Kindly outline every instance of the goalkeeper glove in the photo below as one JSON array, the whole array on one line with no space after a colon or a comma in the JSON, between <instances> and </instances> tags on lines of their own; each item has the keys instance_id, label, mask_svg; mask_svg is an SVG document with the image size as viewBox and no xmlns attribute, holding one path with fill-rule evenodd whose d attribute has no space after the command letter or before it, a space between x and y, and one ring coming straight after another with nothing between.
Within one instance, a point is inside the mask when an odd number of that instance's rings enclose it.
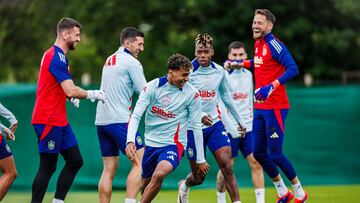
<instances>
[{"instance_id":1,"label":"goalkeeper glove","mask_svg":"<svg viewBox=\"0 0 360 203\"><path fill-rule=\"evenodd\" d=\"M257 89L255 92L255 101L258 102L262 102L266 100L272 93L276 88L280 86L280 84L278 80L275 80L275 81L268 85Z\"/></svg>"}]
</instances>

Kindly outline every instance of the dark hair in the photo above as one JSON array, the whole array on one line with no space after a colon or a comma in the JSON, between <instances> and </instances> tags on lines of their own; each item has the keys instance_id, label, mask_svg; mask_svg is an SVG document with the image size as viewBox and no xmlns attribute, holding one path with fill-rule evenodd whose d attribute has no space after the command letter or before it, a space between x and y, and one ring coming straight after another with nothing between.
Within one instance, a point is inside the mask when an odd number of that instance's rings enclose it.
<instances>
[{"instance_id":1,"label":"dark hair","mask_svg":"<svg viewBox=\"0 0 360 203\"><path fill-rule=\"evenodd\" d=\"M257 14L261 14L266 16L266 19L273 23L274 24L275 24L276 18L270 10L266 9L256 9L255 11L255 15Z\"/></svg>"},{"instance_id":2,"label":"dark hair","mask_svg":"<svg viewBox=\"0 0 360 203\"><path fill-rule=\"evenodd\" d=\"M61 33L63 30L68 29L73 29L71 28L77 27L81 29L82 27L82 25L76 20L71 18L65 17L61 19L60 20L57 25L57 33Z\"/></svg>"},{"instance_id":3,"label":"dark hair","mask_svg":"<svg viewBox=\"0 0 360 203\"><path fill-rule=\"evenodd\" d=\"M120 38L120 42L122 45L126 42L124 41L129 39L133 41L134 41L136 37L143 37L144 39L144 33L140 31L134 27L128 27L124 28L121 32Z\"/></svg>"},{"instance_id":4,"label":"dark hair","mask_svg":"<svg viewBox=\"0 0 360 203\"><path fill-rule=\"evenodd\" d=\"M231 52L231 49L235 49L244 48L245 50L245 46L244 43L243 43L239 41L235 41L231 43L230 44L228 47L228 51Z\"/></svg>"},{"instance_id":5,"label":"dark hair","mask_svg":"<svg viewBox=\"0 0 360 203\"><path fill-rule=\"evenodd\" d=\"M185 56L177 53L177 54L172 55L168 60L168 69L173 70L187 69L191 69L192 68L192 64L189 59Z\"/></svg>"},{"instance_id":6,"label":"dark hair","mask_svg":"<svg viewBox=\"0 0 360 203\"><path fill-rule=\"evenodd\" d=\"M196 38L195 39L195 46L201 46L199 47L204 48L208 47L213 48L213 38L207 33L203 34L198 34Z\"/></svg>"}]
</instances>

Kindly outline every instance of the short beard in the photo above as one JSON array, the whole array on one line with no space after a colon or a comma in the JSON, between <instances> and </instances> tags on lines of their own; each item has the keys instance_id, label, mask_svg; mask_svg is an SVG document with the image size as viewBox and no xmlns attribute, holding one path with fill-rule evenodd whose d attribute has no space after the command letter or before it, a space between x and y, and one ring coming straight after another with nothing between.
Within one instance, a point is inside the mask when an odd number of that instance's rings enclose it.
<instances>
[{"instance_id":1,"label":"short beard","mask_svg":"<svg viewBox=\"0 0 360 203\"><path fill-rule=\"evenodd\" d=\"M75 50L75 43L73 42L69 43L68 42L68 46L69 50Z\"/></svg>"}]
</instances>

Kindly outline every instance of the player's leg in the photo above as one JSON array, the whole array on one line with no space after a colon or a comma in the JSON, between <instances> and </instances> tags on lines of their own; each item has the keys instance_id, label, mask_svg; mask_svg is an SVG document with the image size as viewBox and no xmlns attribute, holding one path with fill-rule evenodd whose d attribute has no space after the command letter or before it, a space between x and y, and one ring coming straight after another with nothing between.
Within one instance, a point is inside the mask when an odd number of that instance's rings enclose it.
<instances>
[{"instance_id":1,"label":"player's leg","mask_svg":"<svg viewBox=\"0 0 360 203\"><path fill-rule=\"evenodd\" d=\"M231 162L231 148L230 141L224 128L224 125L220 122L215 123L212 130L211 134L207 142L207 144L210 150L214 155L218 165L224 177L225 181L225 185L228 192L232 201L232 202L236 202L240 201L240 199L238 187Z\"/></svg>"},{"instance_id":2,"label":"player's leg","mask_svg":"<svg viewBox=\"0 0 360 203\"><path fill-rule=\"evenodd\" d=\"M251 174L252 180L254 186L256 201L256 203L264 203L265 201L264 177L262 169L260 165L255 159L253 155L254 144L253 139L254 137L252 131L250 131L246 133L245 137L240 139L239 147L240 145L240 150L244 158L247 159L251 170Z\"/></svg>"},{"instance_id":3,"label":"player's leg","mask_svg":"<svg viewBox=\"0 0 360 203\"><path fill-rule=\"evenodd\" d=\"M135 158L132 161L132 167L128 175L126 183L126 188L125 203L129 203L136 202L137 195L140 190L142 182L141 171L142 173L141 166L141 161L143 157L144 151L144 149L143 142L139 133L138 134L137 132L135 141L136 149L137 149ZM124 137L124 149L123 153L125 154L126 139L126 134Z\"/></svg>"},{"instance_id":4,"label":"player's leg","mask_svg":"<svg viewBox=\"0 0 360 203\"><path fill-rule=\"evenodd\" d=\"M267 127L268 129L267 123L268 115L271 110L261 110L255 109L254 112L253 126L254 146L254 155L255 159L259 162L263 169L266 173L272 180L275 187L277 191L277 197L285 197L286 194L285 202L290 201L293 197L292 192L291 194L282 180L278 170L274 162L270 158L268 151L268 147L270 148L268 141L271 138L267 134Z\"/></svg>"},{"instance_id":5,"label":"player's leg","mask_svg":"<svg viewBox=\"0 0 360 203\"><path fill-rule=\"evenodd\" d=\"M188 195L190 187L202 184L205 178L205 175L204 175L197 173L197 166L196 162L197 158L197 154L196 151L197 151L195 143L193 131L188 129L187 134L187 149L186 149L190 167L192 172L188 174L185 180L180 180L178 190L178 202L185 203L189 202L188 201ZM206 130L203 130L204 138L204 154L206 151L205 145L206 141Z\"/></svg>"},{"instance_id":6,"label":"player's leg","mask_svg":"<svg viewBox=\"0 0 360 203\"><path fill-rule=\"evenodd\" d=\"M31 203L41 203L43 199L51 177L55 171L57 165L58 155L60 151L61 141L61 128L56 126L48 126L41 124L35 124L33 126L38 138L38 148L40 157L40 161L38 170L32 184L32 198Z\"/></svg>"},{"instance_id":7,"label":"player's leg","mask_svg":"<svg viewBox=\"0 0 360 203\"><path fill-rule=\"evenodd\" d=\"M285 120L287 116L288 110L286 109L276 109L268 113L267 120L267 136L271 139L268 139L268 145L270 146L269 151L270 156L273 162L281 169L288 179L292 184L294 188L295 194L296 199L302 199L307 195L302 188L297 176L294 168L290 161L284 154L282 149L284 138L284 132ZM278 179L280 177L275 177L272 181L283 181Z\"/></svg>"},{"instance_id":8,"label":"player's leg","mask_svg":"<svg viewBox=\"0 0 360 203\"><path fill-rule=\"evenodd\" d=\"M223 175L220 169L219 168L217 175L217 202L220 203L225 203L226 201L226 195L225 180ZM230 140L231 144L231 160L232 168L234 165L234 160L238 155L240 144L240 138L233 138L232 139L231 134L228 133L228 136Z\"/></svg>"},{"instance_id":9,"label":"player's leg","mask_svg":"<svg viewBox=\"0 0 360 203\"><path fill-rule=\"evenodd\" d=\"M98 184L99 198L100 203L109 203L111 199L112 191L112 184L114 176L115 176L119 161L119 148L117 144L118 137L121 132L115 132L116 125L106 125L104 126L97 126L98 141L99 141L101 152L103 163L103 170Z\"/></svg>"},{"instance_id":10,"label":"player's leg","mask_svg":"<svg viewBox=\"0 0 360 203\"><path fill-rule=\"evenodd\" d=\"M152 175L151 174L151 179L149 183L146 187L142 196L141 201L143 203L147 203L152 201L158 193L159 192L162 185L162 183L165 177L174 170L176 169L179 163L182 156L183 152L180 148L180 151L176 145L172 145L170 146L164 147L156 150L160 152L158 152L158 157L156 161L157 164L155 169ZM147 164L149 163L144 163Z\"/></svg>"},{"instance_id":11,"label":"player's leg","mask_svg":"<svg viewBox=\"0 0 360 203\"><path fill-rule=\"evenodd\" d=\"M80 169L83 165L83 160L74 134L69 124L68 126L62 127L63 136L62 137L62 145L61 154L65 160L65 164L58 177L54 200L60 202L64 200L67 194L71 187L76 175Z\"/></svg>"},{"instance_id":12,"label":"player's leg","mask_svg":"<svg viewBox=\"0 0 360 203\"><path fill-rule=\"evenodd\" d=\"M98 184L99 198L99 202L102 203L109 203L111 199L112 191L112 184L114 176L115 176L116 170L118 166L119 158L118 156L114 156L106 157L102 156L103 164L103 169L101 177Z\"/></svg>"},{"instance_id":13,"label":"player's leg","mask_svg":"<svg viewBox=\"0 0 360 203\"><path fill-rule=\"evenodd\" d=\"M5 195L8 191L13 182L17 176L17 173L14 160L12 154L8 145L7 145L5 140L1 140L1 137L0 138L0 171L2 175L1 174L0 181L0 201L2 200ZM1 136L3 136L1 134L0 132L0 136Z\"/></svg>"}]
</instances>

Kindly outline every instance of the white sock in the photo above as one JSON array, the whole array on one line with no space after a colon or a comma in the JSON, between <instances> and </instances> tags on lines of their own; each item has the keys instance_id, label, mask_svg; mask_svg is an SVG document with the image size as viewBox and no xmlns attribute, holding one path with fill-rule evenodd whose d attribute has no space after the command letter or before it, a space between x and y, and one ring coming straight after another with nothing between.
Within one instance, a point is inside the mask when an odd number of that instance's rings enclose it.
<instances>
[{"instance_id":1,"label":"white sock","mask_svg":"<svg viewBox=\"0 0 360 203\"><path fill-rule=\"evenodd\" d=\"M217 203L226 203L226 192L217 192Z\"/></svg>"},{"instance_id":2,"label":"white sock","mask_svg":"<svg viewBox=\"0 0 360 203\"><path fill-rule=\"evenodd\" d=\"M182 185L181 183L180 190L183 192L188 192L190 188L191 187L187 187L185 181L184 181Z\"/></svg>"},{"instance_id":3,"label":"white sock","mask_svg":"<svg viewBox=\"0 0 360 203\"><path fill-rule=\"evenodd\" d=\"M286 186L283 181L283 179L279 180L281 181L273 182L274 186L275 185L277 192L278 196L281 197L285 195L288 191L287 187Z\"/></svg>"},{"instance_id":4,"label":"white sock","mask_svg":"<svg viewBox=\"0 0 360 203\"><path fill-rule=\"evenodd\" d=\"M256 203L265 203L265 188L259 188L255 189L255 191Z\"/></svg>"},{"instance_id":5,"label":"white sock","mask_svg":"<svg viewBox=\"0 0 360 203\"><path fill-rule=\"evenodd\" d=\"M125 203L136 203L136 199L133 199L125 198Z\"/></svg>"},{"instance_id":6,"label":"white sock","mask_svg":"<svg viewBox=\"0 0 360 203\"><path fill-rule=\"evenodd\" d=\"M234 201L236 202L232 202L235 203L241 203L241 201Z\"/></svg>"},{"instance_id":7,"label":"white sock","mask_svg":"<svg viewBox=\"0 0 360 203\"><path fill-rule=\"evenodd\" d=\"M298 181L298 183L293 185L294 190L295 194L295 197L299 199L303 199L305 197L305 193L301 185L300 181Z\"/></svg>"},{"instance_id":8,"label":"white sock","mask_svg":"<svg viewBox=\"0 0 360 203\"><path fill-rule=\"evenodd\" d=\"M54 198L52 202L53 203L64 203L64 200L62 200Z\"/></svg>"}]
</instances>

